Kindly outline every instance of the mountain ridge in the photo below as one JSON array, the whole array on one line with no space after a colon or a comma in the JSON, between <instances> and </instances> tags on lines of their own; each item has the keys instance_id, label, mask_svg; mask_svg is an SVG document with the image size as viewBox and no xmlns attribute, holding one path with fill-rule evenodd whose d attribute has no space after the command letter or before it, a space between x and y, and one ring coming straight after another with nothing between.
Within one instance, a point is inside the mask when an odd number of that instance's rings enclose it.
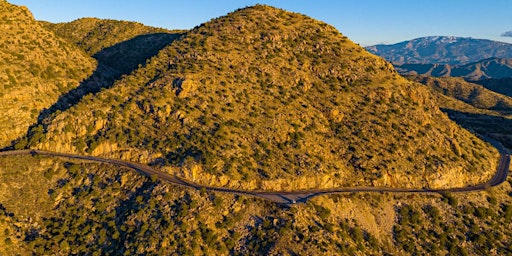
<instances>
[{"instance_id":1,"label":"mountain ridge","mask_svg":"<svg viewBox=\"0 0 512 256\"><path fill-rule=\"evenodd\" d=\"M425 75L437 77L461 77L470 81L475 81L489 79L499 79L512 77L512 59L498 58L494 57L492 58L486 59L462 65L438 64L411 64L407 63L403 64L395 64L395 67L400 74L407 75Z\"/></svg>"},{"instance_id":2,"label":"mountain ridge","mask_svg":"<svg viewBox=\"0 0 512 256\"><path fill-rule=\"evenodd\" d=\"M512 176L501 185L476 193L430 193L426 194L352 193L318 196L299 204L287 206L244 195L234 195L168 184L121 167L83 160L82 156L92 155L144 163L155 169L206 184L274 190L333 186L340 184L397 187L463 187L486 179L495 168L496 151L451 121L439 110L440 98L455 100L399 76L389 63L366 52L330 26L304 16L265 6L239 10L197 27L144 59L132 70L132 57L125 75L96 93L81 96L67 108L43 117L15 147L46 148L61 152L79 152L79 160L40 155L0 156L0 254L39 255L145 255L367 255L506 255L510 253L512 210ZM138 48L139 40L108 38L100 33L99 40L91 40L100 50L117 54ZM89 61L88 54L69 39L62 42ZM473 106L457 100L462 109ZM477 110L490 113L489 108Z\"/></svg>"},{"instance_id":3,"label":"mountain ridge","mask_svg":"<svg viewBox=\"0 0 512 256\"><path fill-rule=\"evenodd\" d=\"M103 89L109 88L121 77L130 73L146 64L147 60L159 52L164 47L181 36L184 32L150 27L134 22L89 18L83 18L71 22L54 24L46 22L41 22L44 26L83 50L98 62L96 70L76 88L64 94L50 107L41 112L38 117L39 121L58 111L63 111L79 101L82 97L88 94L93 95Z\"/></svg>"},{"instance_id":4,"label":"mountain ridge","mask_svg":"<svg viewBox=\"0 0 512 256\"><path fill-rule=\"evenodd\" d=\"M484 39L477 39L464 37L444 36L431 36L429 37L422 37L389 45L377 45L365 47L367 50L386 59L394 64L446 64L457 65L470 63L494 57L503 58L512 58L512 44Z\"/></svg>"}]
</instances>

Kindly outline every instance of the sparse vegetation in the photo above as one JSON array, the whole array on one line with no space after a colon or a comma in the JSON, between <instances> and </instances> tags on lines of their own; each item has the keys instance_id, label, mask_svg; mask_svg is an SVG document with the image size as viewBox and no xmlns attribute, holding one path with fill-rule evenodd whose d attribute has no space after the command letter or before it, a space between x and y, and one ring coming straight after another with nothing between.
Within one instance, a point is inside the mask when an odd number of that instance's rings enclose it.
<instances>
[{"instance_id":1,"label":"sparse vegetation","mask_svg":"<svg viewBox=\"0 0 512 256\"><path fill-rule=\"evenodd\" d=\"M331 26L304 16L265 6L257 6L240 10L198 26L164 48L144 66L116 82L111 89L105 90L92 97L86 97L68 110L43 120L47 139L39 142L29 139L28 146L54 150L60 148L81 153L121 157L133 160L158 163L158 167L200 182L246 188L306 188L331 186L377 184L384 186L441 186L446 183L443 179L427 183L422 177L439 177L439 172L464 177L452 180L467 184L480 182L491 175L487 166L494 166L498 155L492 148L448 120L438 109L430 93L422 86L399 77L390 64L366 52L359 46L349 41ZM489 171L478 175L467 175L481 170Z\"/></svg>"},{"instance_id":2,"label":"sparse vegetation","mask_svg":"<svg viewBox=\"0 0 512 256\"><path fill-rule=\"evenodd\" d=\"M262 5L241 9L201 25L183 34L147 27L137 23L92 19L81 19L70 23L52 24L34 21L27 9L0 1L0 22L6 30L0 40L0 79L6 80L1 94L0 146L23 134L13 145L14 149L31 148L96 155L146 163L158 169L205 184L263 190L365 185L397 187L450 187L465 186L487 180L494 170L498 156L496 150L450 120L439 108L438 104L470 105L447 100L418 83L401 78L387 62L366 52L329 25L298 14ZM125 168L76 160L27 155L0 157L0 254L41 255L52 253L65 255L144 254L213 255L511 255L512 180L483 192L432 194L338 194L315 197L307 202L286 206L253 197L199 190L163 183L154 176L146 177ZM478 111L492 111L499 104L484 97L470 98L464 90L460 99L472 104L482 104ZM99 64L93 75L94 62L87 54L95 57Z\"/></svg>"},{"instance_id":3,"label":"sparse vegetation","mask_svg":"<svg viewBox=\"0 0 512 256\"><path fill-rule=\"evenodd\" d=\"M49 251L70 254L94 253L99 254L164 254L170 251L183 254L390 254L398 255L435 254L465 255L486 254L505 255L510 253L511 231L508 227L512 218L511 179L500 187L484 192L443 195L361 194L344 194L316 197L308 203L285 207L256 198L189 189L167 184L141 176L135 172L107 165L65 161L54 158L25 156L21 157L0 157L1 177L4 182L0 194L0 253L43 254Z\"/></svg>"},{"instance_id":4,"label":"sparse vegetation","mask_svg":"<svg viewBox=\"0 0 512 256\"><path fill-rule=\"evenodd\" d=\"M479 85L467 82L459 78L444 78L422 77L408 77L422 83L433 90L443 111L447 113L449 117L463 127L475 133L500 142L507 148L512 148L512 98L489 90ZM476 157L484 157L477 154Z\"/></svg>"},{"instance_id":5,"label":"sparse vegetation","mask_svg":"<svg viewBox=\"0 0 512 256\"><path fill-rule=\"evenodd\" d=\"M91 74L96 64L94 60L88 57L79 49L45 29L33 19L32 15L27 8L12 5L4 1L0 1L0 20L1 26L0 31L3 35L0 39L0 91L0 131L0 148L10 145L12 141L25 134L29 126L37 121L37 113L50 106L62 94L78 86L81 81Z\"/></svg>"}]
</instances>

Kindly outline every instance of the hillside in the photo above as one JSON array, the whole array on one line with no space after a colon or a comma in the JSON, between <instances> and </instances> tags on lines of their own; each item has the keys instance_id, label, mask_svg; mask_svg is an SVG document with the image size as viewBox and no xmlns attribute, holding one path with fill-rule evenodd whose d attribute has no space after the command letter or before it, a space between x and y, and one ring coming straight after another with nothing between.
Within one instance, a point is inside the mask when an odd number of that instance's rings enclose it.
<instances>
[{"instance_id":1,"label":"hillside","mask_svg":"<svg viewBox=\"0 0 512 256\"><path fill-rule=\"evenodd\" d=\"M42 255L50 253L63 254L166 254L170 252L186 255L411 255L510 255L512 208L512 177L500 187L469 194L422 195L414 194L343 194L317 197L304 204L298 204L289 208L256 198L195 190L167 184L145 178L132 171L113 166L35 156L1 157L0 162L0 223L0 254Z\"/></svg>"},{"instance_id":2,"label":"hillside","mask_svg":"<svg viewBox=\"0 0 512 256\"><path fill-rule=\"evenodd\" d=\"M164 170L202 183L252 189L282 189L362 185L421 187L463 186L487 179L496 165L497 151L452 122L440 111L428 90L397 75L390 64L368 53L328 25L304 16L265 6L256 6L237 11L199 26L164 48L144 66L116 82L111 89L105 90L92 97L85 97L81 102L58 115L51 116L32 130L27 146L42 149L115 157L148 163Z\"/></svg>"},{"instance_id":3,"label":"hillside","mask_svg":"<svg viewBox=\"0 0 512 256\"><path fill-rule=\"evenodd\" d=\"M476 81L476 83L480 84L490 90L512 97L512 77L508 77L510 78L494 79L487 79L479 81Z\"/></svg>"},{"instance_id":4,"label":"hillside","mask_svg":"<svg viewBox=\"0 0 512 256\"><path fill-rule=\"evenodd\" d=\"M422 83L432 89L437 96L437 100L443 111L447 113L449 117L463 127L481 136L498 141L507 148L512 149L512 98L489 90L480 85L467 82L460 78L445 78L423 77L408 77Z\"/></svg>"},{"instance_id":5,"label":"hillside","mask_svg":"<svg viewBox=\"0 0 512 256\"><path fill-rule=\"evenodd\" d=\"M491 58L463 65L437 64L397 64L395 67L399 73L406 75L423 75L439 77L461 77L467 80L473 81L489 79L498 79L512 77L512 59Z\"/></svg>"},{"instance_id":6,"label":"hillside","mask_svg":"<svg viewBox=\"0 0 512 256\"><path fill-rule=\"evenodd\" d=\"M53 31L58 35L69 40L87 52L89 55L93 56L105 49L138 36L148 34L154 34L169 33L170 31L165 29L146 26L141 23L117 20L90 18L82 18L71 22L57 23L41 22L44 26Z\"/></svg>"},{"instance_id":7,"label":"hillside","mask_svg":"<svg viewBox=\"0 0 512 256\"><path fill-rule=\"evenodd\" d=\"M81 50L61 39L35 21L28 9L10 4L4 1L0 1L0 31L2 35L0 42L0 114L0 148L7 146L15 139L25 134L29 126L36 122L40 111L51 106L58 98L62 94L78 86L81 81L88 77L96 66L96 62L85 54Z\"/></svg>"},{"instance_id":8,"label":"hillside","mask_svg":"<svg viewBox=\"0 0 512 256\"><path fill-rule=\"evenodd\" d=\"M81 97L60 111L52 111L15 146L125 159L148 164L200 183L257 189L293 189L316 187L369 185L395 187L450 187L465 186L487 179L496 169L497 151L448 119L439 109L445 102L480 113L499 116L494 109L498 101L508 102L506 97L493 102L495 95L476 85L466 84L459 79L428 79L436 90L398 76L389 63L366 52L330 26L302 15L259 5L239 10L201 25L145 57L149 60L118 79L100 77L102 63L82 86L96 82L108 85L96 93ZM13 152L0 152L0 255L413 255L512 255L512 176L501 185L470 193L347 193L317 196L304 203L282 205L250 196L208 191L168 184L126 168L95 162L34 154L6 155ZM143 49L137 40L123 39L101 50L119 49L130 56L130 49Z\"/></svg>"},{"instance_id":9,"label":"hillside","mask_svg":"<svg viewBox=\"0 0 512 256\"><path fill-rule=\"evenodd\" d=\"M447 36L432 36L419 38L390 45L378 45L366 47L367 50L386 59L394 64L444 64L457 65L470 63L494 57L499 58L512 58L512 44L488 40Z\"/></svg>"},{"instance_id":10,"label":"hillside","mask_svg":"<svg viewBox=\"0 0 512 256\"><path fill-rule=\"evenodd\" d=\"M115 20L90 18L83 18L71 22L52 24L54 23L43 22L44 26L53 31L58 35L65 38L85 51L100 62L125 74L128 74L139 66L145 64L146 60L154 55L162 48L181 35L185 31L173 30L168 30L160 28L150 27L136 22L132 22Z\"/></svg>"},{"instance_id":11,"label":"hillside","mask_svg":"<svg viewBox=\"0 0 512 256\"><path fill-rule=\"evenodd\" d=\"M483 109L492 110L506 114L512 114L512 98L487 89L480 85L468 82L460 78L440 78L420 76L415 78L415 80L428 86L438 92L469 104L476 108Z\"/></svg>"},{"instance_id":12,"label":"hillside","mask_svg":"<svg viewBox=\"0 0 512 256\"><path fill-rule=\"evenodd\" d=\"M158 28L150 27L134 22L111 20L106 20L91 18L83 18L71 22L54 24L46 22L40 22L47 28L53 31L58 35L79 47L96 59L98 63L96 70L86 81L83 81L79 87L62 95L56 103L40 114L40 119L44 118L59 110L63 111L78 102L84 95L97 93L102 89L110 88L117 79L124 75L129 74L136 69L145 65L147 60L155 55L164 47L181 36L182 31L172 31Z\"/></svg>"}]
</instances>

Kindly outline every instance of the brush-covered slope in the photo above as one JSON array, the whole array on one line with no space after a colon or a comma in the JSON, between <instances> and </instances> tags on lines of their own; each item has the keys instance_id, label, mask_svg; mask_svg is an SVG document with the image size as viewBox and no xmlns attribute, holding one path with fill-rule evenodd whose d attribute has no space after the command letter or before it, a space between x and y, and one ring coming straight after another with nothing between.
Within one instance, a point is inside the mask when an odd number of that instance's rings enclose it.
<instances>
[{"instance_id":1,"label":"brush-covered slope","mask_svg":"<svg viewBox=\"0 0 512 256\"><path fill-rule=\"evenodd\" d=\"M493 139L509 149L512 149L512 98L489 90L480 85L467 82L460 78L445 78L423 77L408 77L422 83L432 89L442 110L447 113L449 117L463 127L482 136Z\"/></svg>"},{"instance_id":2,"label":"brush-covered slope","mask_svg":"<svg viewBox=\"0 0 512 256\"><path fill-rule=\"evenodd\" d=\"M44 26L53 31L58 35L69 40L83 49L92 56L98 53L102 50L133 38L140 35L163 33L169 33L169 30L146 26L140 23L134 22L93 18L83 18L70 22L56 24L52 23L43 22Z\"/></svg>"},{"instance_id":3,"label":"brush-covered slope","mask_svg":"<svg viewBox=\"0 0 512 256\"><path fill-rule=\"evenodd\" d=\"M445 95L467 103L477 108L492 110L504 113L512 113L512 98L489 90L480 85L468 82L460 78L446 78L424 77L416 77L415 80L430 87L431 88Z\"/></svg>"},{"instance_id":4,"label":"brush-covered slope","mask_svg":"<svg viewBox=\"0 0 512 256\"><path fill-rule=\"evenodd\" d=\"M432 194L344 194L315 197L306 203L286 207L256 198L190 189L154 181L129 170L113 166L29 155L21 156L0 157L0 255L84 255L97 254L134 255L139 254L166 255L170 252L180 255L507 255L511 253L510 247L512 215L512 176L501 187L491 188L483 192L446 195Z\"/></svg>"},{"instance_id":5,"label":"brush-covered slope","mask_svg":"<svg viewBox=\"0 0 512 256\"><path fill-rule=\"evenodd\" d=\"M488 178L495 168L498 152L452 122L440 111L428 90L397 75L390 64L366 51L343 36L333 27L305 16L265 6L255 6L234 12L197 27L164 49L145 66L117 82L111 89L100 92L94 97L86 97L77 105L62 113L49 118L40 126L32 130L28 146L42 149L118 157L149 163L199 182L257 189L284 189L349 185L418 186L463 186Z\"/></svg>"},{"instance_id":6,"label":"brush-covered slope","mask_svg":"<svg viewBox=\"0 0 512 256\"><path fill-rule=\"evenodd\" d=\"M83 18L71 22L54 24L46 22L41 22L44 26L53 31L58 35L81 48L97 60L98 66L94 73L77 88L63 95L59 99L52 107L44 111L40 116L43 118L56 111L63 111L76 103L86 94L94 94L98 92L102 89L110 88L117 79L124 75L129 74L136 69L146 64L147 60L155 55L163 48L181 36L182 31L171 31L158 28L150 27L134 22L111 20L104 20L92 18Z\"/></svg>"},{"instance_id":7,"label":"brush-covered slope","mask_svg":"<svg viewBox=\"0 0 512 256\"><path fill-rule=\"evenodd\" d=\"M124 74L130 73L139 65L143 65L148 58L153 56L166 45L181 35L185 31L169 30L146 26L140 23L134 22L104 19L90 18L83 18L71 22L55 24L44 22L45 27L53 31L58 35L68 40L79 47L98 60L99 62Z\"/></svg>"},{"instance_id":8,"label":"brush-covered slope","mask_svg":"<svg viewBox=\"0 0 512 256\"><path fill-rule=\"evenodd\" d=\"M37 121L38 113L44 108L48 107L57 100L58 96L79 85L80 81L90 75L95 66L95 61L76 47L59 38L36 22L30 12L24 7L12 5L4 1L0 1L0 53L0 148L9 145L11 141L24 134L30 125Z\"/></svg>"}]
</instances>

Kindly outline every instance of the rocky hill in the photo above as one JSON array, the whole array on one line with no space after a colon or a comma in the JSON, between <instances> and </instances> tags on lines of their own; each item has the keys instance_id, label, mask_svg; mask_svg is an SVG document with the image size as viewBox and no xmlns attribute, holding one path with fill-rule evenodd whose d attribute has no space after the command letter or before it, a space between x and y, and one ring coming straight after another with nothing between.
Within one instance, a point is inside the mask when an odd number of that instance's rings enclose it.
<instances>
[{"instance_id":1,"label":"rocky hill","mask_svg":"<svg viewBox=\"0 0 512 256\"><path fill-rule=\"evenodd\" d=\"M56 103L39 115L41 119L57 111L61 111L65 110L80 100L84 95L97 93L102 89L110 88L114 82L122 76L129 74L136 69L145 65L147 60L155 55L164 47L174 40L180 37L183 31L172 31L159 28L150 27L134 22L110 20L106 20L91 18L83 18L71 22L54 24L46 22L40 22L47 28L53 31L59 36L74 44L82 49L97 60L98 65L94 73L78 87L62 95Z\"/></svg>"},{"instance_id":2,"label":"rocky hill","mask_svg":"<svg viewBox=\"0 0 512 256\"><path fill-rule=\"evenodd\" d=\"M97 93L82 97L61 111L51 112L16 145L134 160L204 183L260 189L289 189L322 186L373 184L379 186L465 186L488 177L495 169L496 151L449 120L438 108L440 96L454 99L396 75L389 63L364 51L330 26L307 17L266 6L256 6L239 10L201 25L167 45L147 62ZM512 208L512 178L500 186L478 192L455 194L356 193L317 196L304 203L287 206L248 196L193 189L164 183L125 168L64 158L25 155L0 157L0 255L120 255L166 255L172 253L180 255L510 255ZM100 51L123 45L122 40Z\"/></svg>"},{"instance_id":3,"label":"rocky hill","mask_svg":"<svg viewBox=\"0 0 512 256\"><path fill-rule=\"evenodd\" d=\"M406 75L423 75L439 77L461 77L467 80L472 81L491 79L498 79L512 77L512 59L491 58L463 65L437 64L397 64L395 67L399 73Z\"/></svg>"},{"instance_id":4,"label":"rocky hill","mask_svg":"<svg viewBox=\"0 0 512 256\"><path fill-rule=\"evenodd\" d=\"M378 45L366 47L367 50L386 59L394 64L444 64L457 65L466 64L495 57L498 58L512 58L512 44L482 39L478 39L447 36L431 36L419 38L390 45Z\"/></svg>"},{"instance_id":5,"label":"rocky hill","mask_svg":"<svg viewBox=\"0 0 512 256\"><path fill-rule=\"evenodd\" d=\"M85 97L81 102L60 114L49 117L31 131L27 147L115 157L150 163L169 172L200 182L217 185L255 189L280 189L326 187L345 185L422 186L439 187L475 183L487 178L496 164L497 154L494 149L452 122L440 111L428 90L399 76L387 62L370 54L328 25L304 16L265 6L257 6L237 11L197 27L163 49L144 66L115 83L111 89L102 91L94 97Z\"/></svg>"},{"instance_id":6,"label":"rocky hill","mask_svg":"<svg viewBox=\"0 0 512 256\"><path fill-rule=\"evenodd\" d=\"M91 74L96 65L95 61L78 48L62 39L36 22L28 9L10 4L4 1L0 1L0 31L1 35L0 44L0 114L0 147L8 146L13 140L25 134L29 126L36 121L40 111L52 105L60 95L78 86L80 82Z\"/></svg>"}]
</instances>

